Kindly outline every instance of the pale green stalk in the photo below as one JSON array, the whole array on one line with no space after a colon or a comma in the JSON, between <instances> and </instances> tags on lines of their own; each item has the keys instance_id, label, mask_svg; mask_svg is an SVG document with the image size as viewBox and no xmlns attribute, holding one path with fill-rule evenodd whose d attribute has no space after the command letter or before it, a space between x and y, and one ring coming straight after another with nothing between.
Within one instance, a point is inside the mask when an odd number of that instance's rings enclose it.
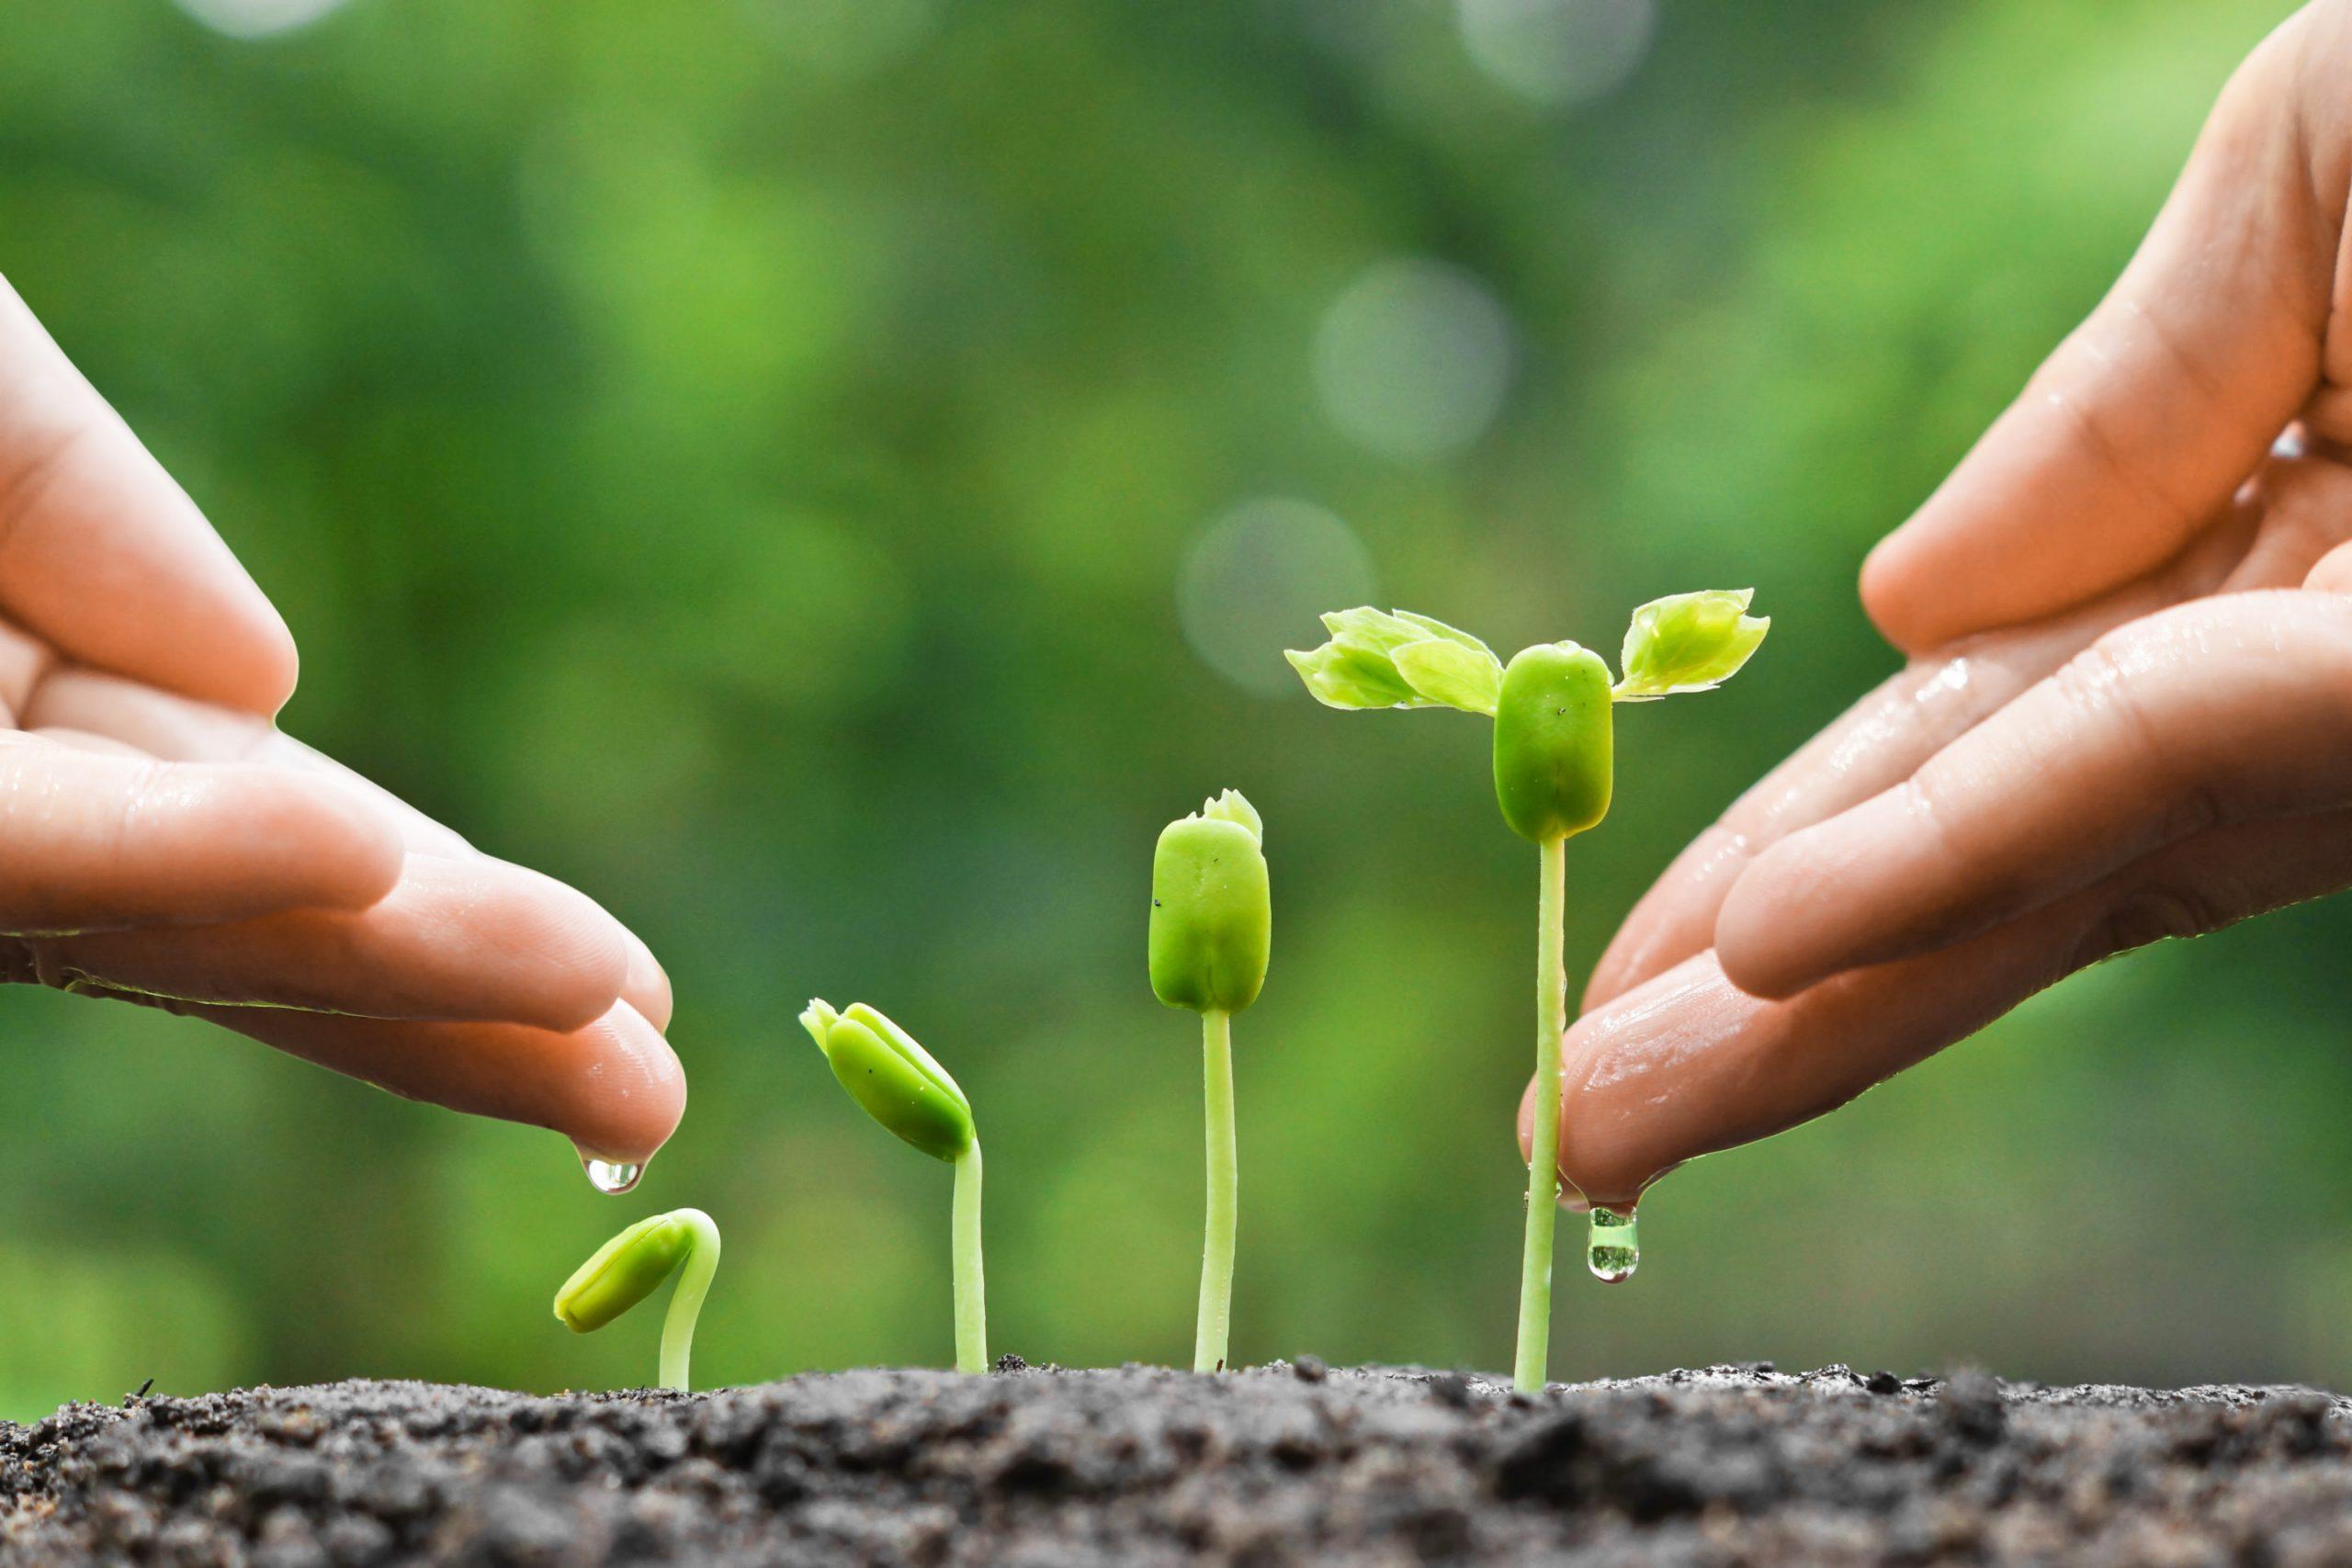
<instances>
[{"instance_id":1,"label":"pale green stalk","mask_svg":"<svg viewBox=\"0 0 2352 1568\"><path fill-rule=\"evenodd\" d=\"M660 1349L659 1371L662 1385L682 1393L689 1390L692 1341L698 1315L720 1258L721 1242L716 1224L697 1211L685 1211L682 1215L695 1238L682 1263L664 1321Z\"/></svg>"},{"instance_id":2,"label":"pale green stalk","mask_svg":"<svg viewBox=\"0 0 2352 1568\"><path fill-rule=\"evenodd\" d=\"M1525 1223L1521 1292L1514 1382L1521 1393L1539 1393L1546 1383L1554 1247L1558 1196L1557 1151L1563 1038L1566 1023L1564 937L1565 893L1565 837L1554 836L1540 842L1539 933L1537 976L1537 1055Z\"/></svg>"},{"instance_id":3,"label":"pale green stalk","mask_svg":"<svg viewBox=\"0 0 2352 1568\"><path fill-rule=\"evenodd\" d=\"M1213 1009L1203 1012L1206 1173L1204 1242L1196 1328L1195 1371L1222 1371L1227 1364L1238 1207L1238 1146L1234 1103L1229 1013Z\"/></svg>"},{"instance_id":4,"label":"pale green stalk","mask_svg":"<svg viewBox=\"0 0 2352 1568\"><path fill-rule=\"evenodd\" d=\"M982 1159L979 1141L975 1137L954 1163L955 1173L952 1218L953 1284L957 1371L975 1375L988 1371L985 1289L982 1253L981 1200L982 1196Z\"/></svg>"}]
</instances>

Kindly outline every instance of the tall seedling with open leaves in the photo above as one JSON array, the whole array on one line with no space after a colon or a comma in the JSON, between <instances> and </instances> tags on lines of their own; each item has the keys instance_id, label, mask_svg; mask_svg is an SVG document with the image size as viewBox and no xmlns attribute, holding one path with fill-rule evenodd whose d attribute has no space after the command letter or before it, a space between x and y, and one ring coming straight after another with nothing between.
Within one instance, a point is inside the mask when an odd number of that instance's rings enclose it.
<instances>
[{"instance_id":1,"label":"tall seedling with open leaves","mask_svg":"<svg viewBox=\"0 0 2352 1568\"><path fill-rule=\"evenodd\" d=\"M1695 592L1657 600L1635 611L1623 649L1623 678L1614 681L1600 656L1569 640L1527 648L1504 665L1478 637L1423 615L1361 607L1322 616L1330 639L1315 649L1286 654L1318 702L1340 709L1452 707L1494 719L1492 772L1505 823L1538 847L1540 863L1535 1112L1530 1160L1515 1382L1526 1393L1544 1387L1547 1363L1555 1213L1558 1200L1557 1140L1562 1040L1566 1024L1564 931L1566 840L1600 823L1612 796L1614 705L1709 690L1738 671L1764 638L1770 621L1747 615L1752 591ZM1613 1248L1623 1256L1603 1276L1622 1278L1634 1258L1630 1215L1614 1214Z\"/></svg>"}]
</instances>

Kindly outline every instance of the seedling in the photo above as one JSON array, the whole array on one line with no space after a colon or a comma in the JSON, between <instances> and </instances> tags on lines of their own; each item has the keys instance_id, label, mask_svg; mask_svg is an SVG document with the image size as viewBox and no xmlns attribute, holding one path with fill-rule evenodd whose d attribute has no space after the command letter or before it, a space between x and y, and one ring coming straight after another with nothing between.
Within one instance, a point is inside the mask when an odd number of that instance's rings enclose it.
<instances>
[{"instance_id":1,"label":"seedling","mask_svg":"<svg viewBox=\"0 0 2352 1568\"><path fill-rule=\"evenodd\" d=\"M820 998L812 1000L800 1020L826 1056L837 1080L876 1122L910 1145L954 1167L952 1239L956 1366L960 1372L978 1373L987 1371L985 1291L981 1243L981 1153L968 1100L951 1076L906 1032L876 1010L860 1002L839 1013Z\"/></svg>"},{"instance_id":2,"label":"seedling","mask_svg":"<svg viewBox=\"0 0 2352 1568\"><path fill-rule=\"evenodd\" d=\"M1271 921L1270 886L1260 816L1242 795L1228 788L1194 814L1170 824L1159 838L1154 860L1148 953L1152 987L1161 1002L1201 1014L1204 1038L1206 1169L1204 1246L1196 1327L1195 1371L1222 1371L1227 1362L1238 1201L1238 1159L1230 1039L1230 1015L1250 1007L1261 991L1269 963Z\"/></svg>"},{"instance_id":3,"label":"seedling","mask_svg":"<svg viewBox=\"0 0 2352 1568\"><path fill-rule=\"evenodd\" d=\"M1602 658L1571 641L1530 647L1504 666L1481 640L1420 615L1362 607L1322 616L1331 639L1312 651L1285 654L1318 702L1340 709L1452 707L1495 719L1492 770L1505 823L1538 846L1540 863L1536 1072L1515 1382L1523 1393L1544 1387L1547 1360L1555 1213L1558 1200L1557 1138L1562 1042L1566 1023L1564 931L1566 840L1600 823L1609 807L1612 786L1612 705L1711 689L1737 671L1767 635L1770 619L1747 615L1753 590L1689 592L1655 601L1635 611L1623 649L1623 678L1612 683ZM1596 1273L1613 1281L1628 1276L1637 1254L1631 1213L1598 1208L1590 1258Z\"/></svg>"},{"instance_id":4,"label":"seedling","mask_svg":"<svg viewBox=\"0 0 2352 1568\"><path fill-rule=\"evenodd\" d=\"M576 1333L594 1332L622 1315L655 1292L674 1272L678 1274L661 1338L659 1371L662 1385L681 1393L688 1391L692 1341L696 1320L720 1258L722 1243L714 1221L699 1209L684 1208L638 1222L606 1243L572 1274L554 1297L554 1314Z\"/></svg>"}]
</instances>

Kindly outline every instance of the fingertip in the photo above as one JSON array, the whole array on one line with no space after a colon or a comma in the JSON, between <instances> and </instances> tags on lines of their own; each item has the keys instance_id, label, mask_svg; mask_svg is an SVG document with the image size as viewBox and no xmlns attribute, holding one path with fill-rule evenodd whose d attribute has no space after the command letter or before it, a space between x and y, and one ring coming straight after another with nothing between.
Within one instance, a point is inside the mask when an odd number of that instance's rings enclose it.
<instances>
[{"instance_id":1,"label":"fingertip","mask_svg":"<svg viewBox=\"0 0 2352 1568\"><path fill-rule=\"evenodd\" d=\"M1883 638L1906 655L1918 653L1934 645L1926 635L1908 589L1915 575L1910 560L1914 551L1905 536L1908 530L1900 529L1882 538L1866 555L1858 577L1858 592L1864 612Z\"/></svg>"},{"instance_id":2,"label":"fingertip","mask_svg":"<svg viewBox=\"0 0 2352 1568\"><path fill-rule=\"evenodd\" d=\"M293 695L299 681L300 657L292 633L275 605L223 546L219 548L212 573L187 584L187 607L203 612L203 646L199 656L180 660L167 674L141 668L132 671L189 696L273 720Z\"/></svg>"},{"instance_id":3,"label":"fingertip","mask_svg":"<svg viewBox=\"0 0 2352 1568\"><path fill-rule=\"evenodd\" d=\"M300 656L289 627L256 587L254 593L254 602L245 618L251 646L245 650L238 682L246 689L246 701L238 705L273 720L293 696L299 683Z\"/></svg>"},{"instance_id":4,"label":"fingertip","mask_svg":"<svg viewBox=\"0 0 2352 1568\"><path fill-rule=\"evenodd\" d=\"M1816 977L1804 973L1803 952L1792 946L1790 916L1782 894L1785 879L1781 867L1793 857L1781 853L1782 845L1767 852L1732 886L1716 918L1713 941L1717 960L1725 977L1743 994L1766 1000L1784 999L1804 989Z\"/></svg>"},{"instance_id":5,"label":"fingertip","mask_svg":"<svg viewBox=\"0 0 2352 1568\"><path fill-rule=\"evenodd\" d=\"M2352 543L2338 546L2321 558L2309 571L2302 585L2306 590L2335 594L2352 594Z\"/></svg>"},{"instance_id":6,"label":"fingertip","mask_svg":"<svg viewBox=\"0 0 2352 1568\"><path fill-rule=\"evenodd\" d=\"M1565 1192L1581 1207L1632 1208L1650 1185L1696 1154L1722 1145L1715 1139L1726 1119L1723 1086L1710 1081L1718 1052L1739 1054L1745 1025L1763 1006L1726 987L1711 953L1702 953L1645 982L1614 1004L1580 1017L1564 1038L1557 1164ZM1532 1088L1522 1105L1523 1120L1533 1112Z\"/></svg>"},{"instance_id":7,"label":"fingertip","mask_svg":"<svg viewBox=\"0 0 2352 1568\"><path fill-rule=\"evenodd\" d=\"M639 1166L650 1160L673 1134L686 1107L687 1085L682 1063L660 1031L630 1004L619 1001L597 1021L577 1034L589 1050L580 1065L582 1077L594 1090L576 1097L561 1128L585 1157Z\"/></svg>"}]
</instances>

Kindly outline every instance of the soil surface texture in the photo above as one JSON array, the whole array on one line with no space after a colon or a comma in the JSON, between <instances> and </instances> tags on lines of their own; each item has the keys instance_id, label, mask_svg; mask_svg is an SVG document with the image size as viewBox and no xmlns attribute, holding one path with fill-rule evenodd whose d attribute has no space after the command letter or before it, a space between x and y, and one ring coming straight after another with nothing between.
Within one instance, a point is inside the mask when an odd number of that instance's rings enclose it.
<instances>
[{"instance_id":1,"label":"soil surface texture","mask_svg":"<svg viewBox=\"0 0 2352 1568\"><path fill-rule=\"evenodd\" d=\"M546 1397L412 1382L362 1382L67 1407L31 1427L0 1424L0 1568L94 1562L312 1565L434 1562L487 1564L713 1563L976 1565L1225 1563L1869 1563L2314 1564L2352 1562L2352 1401L2297 1388L2039 1388L1963 1372L1948 1381L1736 1366L1553 1389L1532 1400L1482 1377L1405 1370L1333 1371L1310 1359L1212 1378L1138 1367L1091 1372L1024 1368L1008 1357L993 1376L858 1371L690 1396L645 1392Z\"/></svg>"}]
</instances>

